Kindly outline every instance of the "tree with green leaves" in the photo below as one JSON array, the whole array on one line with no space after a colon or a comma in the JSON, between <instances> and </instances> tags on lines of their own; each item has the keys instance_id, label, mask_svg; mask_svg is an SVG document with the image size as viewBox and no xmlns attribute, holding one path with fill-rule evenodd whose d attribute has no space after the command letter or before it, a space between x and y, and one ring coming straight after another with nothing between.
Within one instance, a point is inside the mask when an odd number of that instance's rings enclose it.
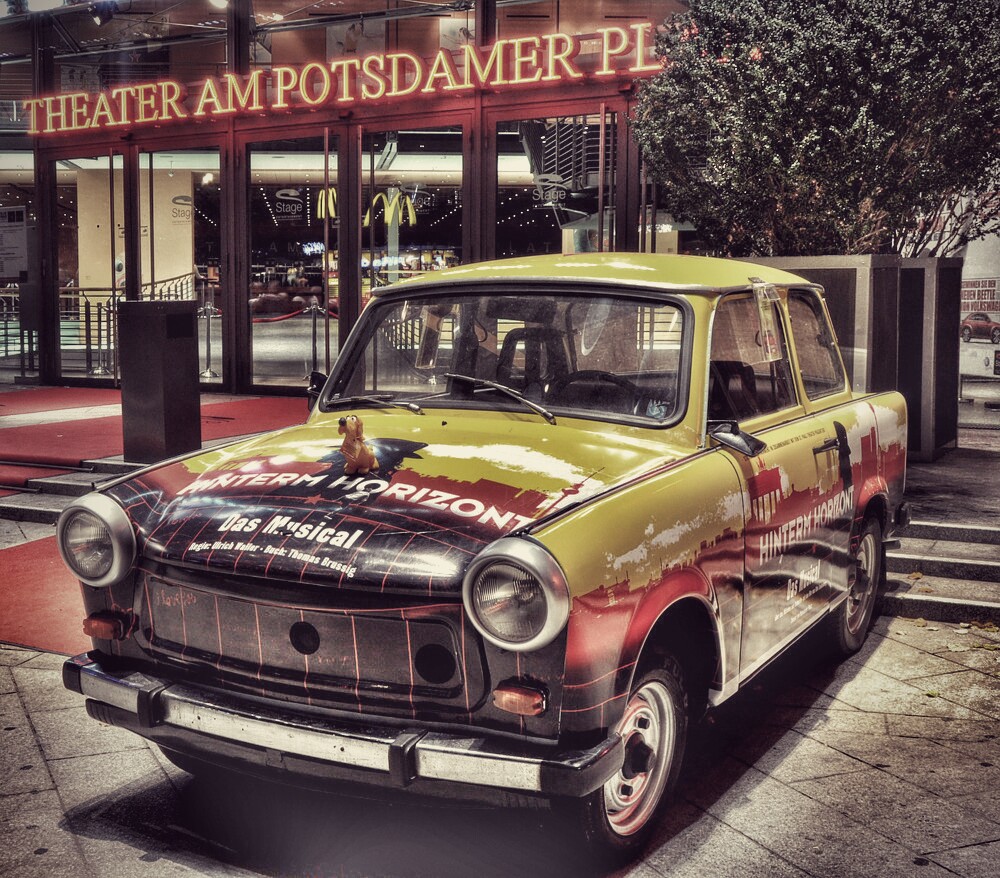
<instances>
[{"instance_id":1,"label":"tree with green leaves","mask_svg":"<svg viewBox=\"0 0 1000 878\"><path fill-rule=\"evenodd\" d=\"M996 0L725 0L690 0L688 11L666 20L657 37L657 52L664 68L640 88L633 125L650 177L658 183L661 204L676 220L694 223L709 251L724 255L814 255L824 253L896 253L904 255L955 255L968 242L1000 230L1000 9Z\"/></svg>"}]
</instances>

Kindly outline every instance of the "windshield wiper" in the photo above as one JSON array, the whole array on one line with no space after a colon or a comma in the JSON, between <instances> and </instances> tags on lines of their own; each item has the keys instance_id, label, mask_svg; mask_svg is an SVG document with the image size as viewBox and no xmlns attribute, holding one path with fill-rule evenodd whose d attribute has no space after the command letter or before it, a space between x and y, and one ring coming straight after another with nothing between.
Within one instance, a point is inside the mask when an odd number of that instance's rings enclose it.
<instances>
[{"instance_id":1,"label":"windshield wiper","mask_svg":"<svg viewBox=\"0 0 1000 878\"><path fill-rule=\"evenodd\" d=\"M485 379L454 373L445 373L445 377L467 382L479 387L487 387L501 392L518 401L540 415L550 424L556 424L555 416L540 405L524 397L522 393L515 389L505 385Z\"/></svg>"},{"instance_id":2,"label":"windshield wiper","mask_svg":"<svg viewBox=\"0 0 1000 878\"><path fill-rule=\"evenodd\" d=\"M328 401L331 406L337 406L345 404L366 404L378 407L387 407L387 406L404 408L418 414L424 414L423 409L414 402L406 401L395 401L392 394L375 394L333 398Z\"/></svg>"}]
</instances>

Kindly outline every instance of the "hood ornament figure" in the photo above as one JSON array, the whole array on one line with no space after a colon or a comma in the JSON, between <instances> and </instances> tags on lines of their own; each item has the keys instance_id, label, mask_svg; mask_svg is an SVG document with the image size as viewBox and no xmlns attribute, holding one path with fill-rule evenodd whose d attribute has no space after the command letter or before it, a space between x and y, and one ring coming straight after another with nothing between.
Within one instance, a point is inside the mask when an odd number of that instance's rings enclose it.
<instances>
[{"instance_id":1,"label":"hood ornament figure","mask_svg":"<svg viewBox=\"0 0 1000 878\"><path fill-rule=\"evenodd\" d=\"M340 449L345 461L344 473L348 475L357 473L363 475L379 468L379 463L371 447L365 443L363 422L357 415L350 415L339 419L339 433L345 436Z\"/></svg>"}]
</instances>

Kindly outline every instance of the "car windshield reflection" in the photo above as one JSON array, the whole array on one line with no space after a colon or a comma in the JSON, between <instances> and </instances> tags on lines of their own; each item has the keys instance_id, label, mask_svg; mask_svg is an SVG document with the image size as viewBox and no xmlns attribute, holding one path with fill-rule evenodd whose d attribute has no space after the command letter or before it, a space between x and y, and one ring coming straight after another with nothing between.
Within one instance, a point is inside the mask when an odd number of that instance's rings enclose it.
<instances>
[{"instance_id":1,"label":"car windshield reflection","mask_svg":"<svg viewBox=\"0 0 1000 878\"><path fill-rule=\"evenodd\" d=\"M465 406L559 412L585 417L670 422L678 415L678 395L685 314L675 302L608 296L495 294L474 296L414 298L375 303L368 311L363 347L354 347L336 376L327 405L335 404L337 398L391 395L395 403L419 400L421 405Z\"/></svg>"}]
</instances>

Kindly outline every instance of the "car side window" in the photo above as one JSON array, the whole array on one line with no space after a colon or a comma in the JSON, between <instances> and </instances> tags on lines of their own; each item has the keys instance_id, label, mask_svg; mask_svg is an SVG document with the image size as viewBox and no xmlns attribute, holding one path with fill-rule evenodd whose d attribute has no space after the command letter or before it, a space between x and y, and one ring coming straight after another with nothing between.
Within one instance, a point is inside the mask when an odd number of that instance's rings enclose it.
<instances>
[{"instance_id":1,"label":"car side window","mask_svg":"<svg viewBox=\"0 0 1000 878\"><path fill-rule=\"evenodd\" d=\"M789 293L788 306L791 331L795 344L802 379L808 399L813 400L844 390L845 378L841 359L820 302L812 292L801 290L794 290Z\"/></svg>"},{"instance_id":2,"label":"car side window","mask_svg":"<svg viewBox=\"0 0 1000 878\"><path fill-rule=\"evenodd\" d=\"M789 407L796 402L786 345L776 304L768 304L773 310L772 324L777 333L778 357L770 360L762 343L761 319L757 304L752 296L741 294L725 298L717 308L713 329L709 376L708 420L743 420Z\"/></svg>"}]
</instances>

